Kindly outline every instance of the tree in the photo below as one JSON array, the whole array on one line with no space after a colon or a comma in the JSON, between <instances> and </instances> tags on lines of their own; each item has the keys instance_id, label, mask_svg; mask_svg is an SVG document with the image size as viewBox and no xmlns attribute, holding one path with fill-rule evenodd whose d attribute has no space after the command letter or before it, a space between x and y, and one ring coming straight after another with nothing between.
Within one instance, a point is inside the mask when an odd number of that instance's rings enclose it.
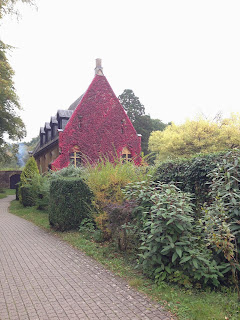
<instances>
[{"instance_id":1,"label":"tree","mask_svg":"<svg viewBox=\"0 0 240 320\"><path fill-rule=\"evenodd\" d=\"M17 168L19 167L17 162L18 160L17 153L18 155L18 145L17 143L9 144L11 143L6 143L4 149L4 153L2 152L0 152L0 167L1 169L12 168ZM0 149L1 151L1 147Z\"/></svg>"},{"instance_id":2,"label":"tree","mask_svg":"<svg viewBox=\"0 0 240 320\"><path fill-rule=\"evenodd\" d=\"M171 122L170 122L167 124L163 123L161 120L157 119L151 119L152 125L152 131L162 131L169 125L171 125Z\"/></svg>"},{"instance_id":3,"label":"tree","mask_svg":"<svg viewBox=\"0 0 240 320\"><path fill-rule=\"evenodd\" d=\"M20 203L21 203L25 206L31 206L35 204L36 200L36 191L34 187L33 189L34 179L36 178L40 175L39 172L37 164L34 158L35 157L30 157L27 162L20 176L20 181L18 193Z\"/></svg>"},{"instance_id":4,"label":"tree","mask_svg":"<svg viewBox=\"0 0 240 320\"><path fill-rule=\"evenodd\" d=\"M145 114L145 108L141 103L138 97L136 97L133 91L129 89L125 89L124 91L118 98L121 104L124 108L127 113L127 114L133 124L135 122L136 118Z\"/></svg>"},{"instance_id":5,"label":"tree","mask_svg":"<svg viewBox=\"0 0 240 320\"><path fill-rule=\"evenodd\" d=\"M168 158L186 157L187 158L199 153L206 153L225 150L233 148L240 147L240 115L233 115L228 119L220 120L216 122L201 118L201 117L194 120L187 120L183 125L176 125L173 123L163 131L158 131L152 132L149 141L149 147L151 151L159 152L159 159L164 160Z\"/></svg>"},{"instance_id":6,"label":"tree","mask_svg":"<svg viewBox=\"0 0 240 320\"><path fill-rule=\"evenodd\" d=\"M38 167L36 162L34 158L35 157L30 157L27 162L21 174L20 179L21 186L25 185L29 183L31 183L31 179L37 174L38 176L39 172Z\"/></svg>"},{"instance_id":7,"label":"tree","mask_svg":"<svg viewBox=\"0 0 240 320\"><path fill-rule=\"evenodd\" d=\"M162 122L161 120L157 119L153 119L148 115L143 115L141 116L137 116L136 119L133 124L137 132L138 133L142 135L141 140L141 147L142 151L145 155L149 153L148 143L151 132L155 130L164 130L164 129L167 125Z\"/></svg>"},{"instance_id":8,"label":"tree","mask_svg":"<svg viewBox=\"0 0 240 320\"><path fill-rule=\"evenodd\" d=\"M6 55L6 50L9 48L0 40L0 152L4 159L0 159L5 161L9 159L7 152L8 146L6 141L6 133L11 140L15 140L22 139L25 135L25 127L23 122L19 116L15 113L15 109L20 109L19 99L15 91L14 84L12 79L14 72L8 62Z\"/></svg>"},{"instance_id":9,"label":"tree","mask_svg":"<svg viewBox=\"0 0 240 320\"><path fill-rule=\"evenodd\" d=\"M9 152L9 145L6 141L7 135L9 139L14 140L22 139L25 135L25 127L20 117L16 114L15 110L20 108L19 99L15 91L13 80L14 71L9 64L6 55L6 51L11 48L5 44L0 40L0 165L1 165L12 160L12 152ZM16 3L19 2L33 4L33 0L0 0L0 20L7 14L18 14L18 12L15 8ZM15 151L14 155L15 157L16 153Z\"/></svg>"},{"instance_id":10,"label":"tree","mask_svg":"<svg viewBox=\"0 0 240 320\"><path fill-rule=\"evenodd\" d=\"M157 119L151 119L150 115L145 115L145 108L140 101L138 97L136 97L133 91L129 89L125 89L123 93L118 97L121 104L125 110L133 125L138 134L142 134L141 141L141 149L145 155L149 153L148 147L148 143L149 137L151 132L155 130L163 130L167 125L162 122L161 120Z\"/></svg>"},{"instance_id":11,"label":"tree","mask_svg":"<svg viewBox=\"0 0 240 320\"><path fill-rule=\"evenodd\" d=\"M0 3L0 18L1 20L3 16L7 14L14 14L19 15L18 11L15 8L15 6L17 2L27 3L31 5L34 5L34 1L30 0L1 0Z\"/></svg>"},{"instance_id":12,"label":"tree","mask_svg":"<svg viewBox=\"0 0 240 320\"><path fill-rule=\"evenodd\" d=\"M236 114L232 113L230 118L223 119L221 123L220 124L220 133L219 140L221 144L227 143L228 147L231 149L239 147L240 127L240 114Z\"/></svg>"},{"instance_id":13,"label":"tree","mask_svg":"<svg viewBox=\"0 0 240 320\"><path fill-rule=\"evenodd\" d=\"M24 144L28 147L28 151L33 151L39 141L39 136L33 138L28 142Z\"/></svg>"},{"instance_id":14,"label":"tree","mask_svg":"<svg viewBox=\"0 0 240 320\"><path fill-rule=\"evenodd\" d=\"M39 136L32 138L31 141L22 143L19 143L18 160L18 164L21 168L27 162L29 158L36 146L39 141Z\"/></svg>"}]
</instances>

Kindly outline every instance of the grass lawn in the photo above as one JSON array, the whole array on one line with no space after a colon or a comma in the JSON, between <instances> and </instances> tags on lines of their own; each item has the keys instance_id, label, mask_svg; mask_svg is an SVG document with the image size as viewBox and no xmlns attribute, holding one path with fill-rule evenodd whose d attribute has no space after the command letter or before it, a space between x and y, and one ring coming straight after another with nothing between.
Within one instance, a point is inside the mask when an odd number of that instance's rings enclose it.
<instances>
[{"instance_id":1,"label":"grass lawn","mask_svg":"<svg viewBox=\"0 0 240 320\"><path fill-rule=\"evenodd\" d=\"M237 295L231 289L223 288L219 291L200 291L182 289L177 286L169 285L163 282L161 286L156 286L154 282L145 277L134 268L134 262L130 256L119 252L112 245L108 243L101 244L93 242L89 235L78 233L80 232L66 232L62 233L51 230L48 223L48 213L45 211L39 211L34 208L25 208L16 201L12 201L10 209L10 212L30 221L39 226L45 228L73 246L81 250L101 263L107 268L125 279L129 285L146 294L163 305L180 319L191 320L240 320L240 303L237 302Z\"/></svg>"},{"instance_id":2,"label":"grass lawn","mask_svg":"<svg viewBox=\"0 0 240 320\"><path fill-rule=\"evenodd\" d=\"M3 189L1 193L0 191L0 199L7 197L9 195L15 195L16 194L16 190L14 189Z\"/></svg>"}]
</instances>

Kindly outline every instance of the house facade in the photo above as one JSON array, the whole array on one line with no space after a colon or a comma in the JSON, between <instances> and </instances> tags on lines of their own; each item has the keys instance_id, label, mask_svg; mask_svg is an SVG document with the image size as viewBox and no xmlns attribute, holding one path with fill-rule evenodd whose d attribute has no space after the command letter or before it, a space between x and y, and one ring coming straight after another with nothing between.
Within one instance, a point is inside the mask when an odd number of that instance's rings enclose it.
<instances>
[{"instance_id":1,"label":"house facade","mask_svg":"<svg viewBox=\"0 0 240 320\"><path fill-rule=\"evenodd\" d=\"M50 122L40 129L40 137L39 142L33 153L38 165L40 172L45 172L50 168L53 170L59 170L71 164L76 166L83 165L87 162L92 163L96 163L102 158L107 158L111 161L114 161L116 157L125 161L133 160L138 165L141 161L140 155L141 149L141 136L138 135L126 113L112 89L103 73L101 62L101 58L96 60L95 76L93 80L85 93L78 98L67 110L58 110L56 116L51 117Z\"/></svg>"}]
</instances>

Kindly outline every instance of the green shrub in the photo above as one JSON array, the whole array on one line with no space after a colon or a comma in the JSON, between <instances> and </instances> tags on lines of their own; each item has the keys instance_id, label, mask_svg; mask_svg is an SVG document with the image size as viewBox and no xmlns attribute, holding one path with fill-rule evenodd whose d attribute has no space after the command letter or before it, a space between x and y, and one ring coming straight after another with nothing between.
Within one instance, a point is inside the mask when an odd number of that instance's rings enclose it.
<instances>
[{"instance_id":1,"label":"green shrub","mask_svg":"<svg viewBox=\"0 0 240 320\"><path fill-rule=\"evenodd\" d=\"M84 218L91 218L93 209L91 203L93 195L91 191L83 179L77 178L66 178L60 177L60 178L52 180L50 184L49 219L51 227L52 226L56 229L62 231L73 229L78 229L81 223Z\"/></svg>"},{"instance_id":2,"label":"green shrub","mask_svg":"<svg viewBox=\"0 0 240 320\"><path fill-rule=\"evenodd\" d=\"M187 192L194 194L195 211L199 213L204 202L210 202L209 191L209 186L211 182L211 179L208 174L214 169L215 169L218 163L221 162L226 152L220 152L204 155L199 155L194 157L190 159L180 159L168 161L161 163L157 168L156 172L155 181L160 181L166 183L173 183L179 187L182 191Z\"/></svg>"},{"instance_id":3,"label":"green shrub","mask_svg":"<svg viewBox=\"0 0 240 320\"><path fill-rule=\"evenodd\" d=\"M200 220L205 227L206 235L206 240L208 244L216 253L219 260L223 263L225 263L225 269L223 272L228 276L232 276L238 293L238 298L240 302L239 280L238 279L240 275L240 264L238 258L240 251L239 252L240 238L240 150L233 150L224 155L223 159L209 175L212 180L210 187L210 192L212 199L212 203L209 205L205 205L202 212L203 216L201 220Z\"/></svg>"},{"instance_id":4,"label":"green shrub","mask_svg":"<svg viewBox=\"0 0 240 320\"><path fill-rule=\"evenodd\" d=\"M202 286L207 283L215 285L219 285L219 278L222 276L216 263L212 258L211 251L207 249L201 238L201 229L194 219L194 212L190 194L184 193L174 185L153 182L148 185L146 182L136 184L132 184L126 188L126 197L134 199L137 201L139 208L143 213L142 220L142 234L140 250L143 252L140 255L140 263L145 273L154 278L159 282L165 279L169 281L176 282L186 286L190 286L197 283Z\"/></svg>"},{"instance_id":5,"label":"green shrub","mask_svg":"<svg viewBox=\"0 0 240 320\"><path fill-rule=\"evenodd\" d=\"M89 218L84 218L81 222L79 228L79 232L86 233L84 234L88 233L93 234L95 231L96 227L94 223L93 219Z\"/></svg>"},{"instance_id":6,"label":"green shrub","mask_svg":"<svg viewBox=\"0 0 240 320\"><path fill-rule=\"evenodd\" d=\"M19 190L18 193L20 203L30 203L32 202L27 200L30 200L28 199L24 199L21 197L28 194L28 192L25 193L25 191L22 192L22 187L31 185L33 177L40 174L39 173L39 172L36 161L35 161L34 157L30 157L27 162L20 176ZM34 191L32 191L32 196L34 193ZM35 203L34 200L32 203Z\"/></svg>"},{"instance_id":7,"label":"green shrub","mask_svg":"<svg viewBox=\"0 0 240 320\"><path fill-rule=\"evenodd\" d=\"M96 228L96 225L93 219L94 218L84 218L81 222L79 228L79 232L84 234L84 237L87 239L93 239L95 243L96 242L100 243L104 241L104 237L102 231Z\"/></svg>"},{"instance_id":8,"label":"green shrub","mask_svg":"<svg viewBox=\"0 0 240 320\"><path fill-rule=\"evenodd\" d=\"M30 157L27 162L20 176L20 181L21 185L24 185L29 183L34 175L39 174L39 172L36 161L35 161L34 157Z\"/></svg>"},{"instance_id":9,"label":"green shrub","mask_svg":"<svg viewBox=\"0 0 240 320\"><path fill-rule=\"evenodd\" d=\"M145 180L147 175L150 175L153 171L151 167L145 166L137 166L132 162L126 162L124 163L116 159L115 163L105 160L103 160L93 167L89 165L86 169L85 177L88 184L93 191L96 199L100 203L122 203L124 196L121 190L129 183L138 181Z\"/></svg>"},{"instance_id":10,"label":"green shrub","mask_svg":"<svg viewBox=\"0 0 240 320\"><path fill-rule=\"evenodd\" d=\"M105 239L104 238L103 232L101 230L97 229L98 230L95 230L92 236L93 240L98 243L100 243L104 242Z\"/></svg>"},{"instance_id":11,"label":"green shrub","mask_svg":"<svg viewBox=\"0 0 240 320\"><path fill-rule=\"evenodd\" d=\"M69 166L57 171L51 171L50 173L50 177L53 179L61 177L82 177L85 172L86 171L84 167L75 167L72 165Z\"/></svg>"},{"instance_id":12,"label":"green shrub","mask_svg":"<svg viewBox=\"0 0 240 320\"><path fill-rule=\"evenodd\" d=\"M36 194L33 189L31 185L27 185L27 184L21 187L21 195L22 203L25 207L30 206L34 206L36 203Z\"/></svg>"},{"instance_id":13,"label":"green shrub","mask_svg":"<svg viewBox=\"0 0 240 320\"><path fill-rule=\"evenodd\" d=\"M105 159L94 166L87 166L86 171L84 174L87 183L93 192L94 194L94 205L97 210L97 214L95 216L95 221L97 226L103 233L105 239L111 239L111 231L109 227L109 217L106 208L112 204L117 205L121 205L124 199L124 195L122 190L128 183L133 182L149 179L149 176L153 173L153 169L145 165L141 166L136 166L133 162L129 162L123 163L118 159L113 163Z\"/></svg>"},{"instance_id":14,"label":"green shrub","mask_svg":"<svg viewBox=\"0 0 240 320\"><path fill-rule=\"evenodd\" d=\"M213 171L209 173L209 178L211 179L210 192L212 199L215 201L216 198L221 198L223 201L224 210L229 216L228 222L231 222L231 229L236 237L238 245L240 245L240 150L234 150L227 153L223 156L222 160L216 167Z\"/></svg>"},{"instance_id":15,"label":"green shrub","mask_svg":"<svg viewBox=\"0 0 240 320\"><path fill-rule=\"evenodd\" d=\"M124 251L128 250L129 251L135 251L139 244L140 237L138 232L136 214L136 203L132 201L124 201L124 203L122 204L113 203L106 206L105 209L108 215L108 227L111 233L111 239L116 243L119 250Z\"/></svg>"},{"instance_id":16,"label":"green shrub","mask_svg":"<svg viewBox=\"0 0 240 320\"><path fill-rule=\"evenodd\" d=\"M31 182L31 186L33 191L36 195L36 203L37 209L42 210L46 209L48 207L49 203L50 182L49 176L47 175L43 176L43 175L36 174L32 177Z\"/></svg>"}]
</instances>

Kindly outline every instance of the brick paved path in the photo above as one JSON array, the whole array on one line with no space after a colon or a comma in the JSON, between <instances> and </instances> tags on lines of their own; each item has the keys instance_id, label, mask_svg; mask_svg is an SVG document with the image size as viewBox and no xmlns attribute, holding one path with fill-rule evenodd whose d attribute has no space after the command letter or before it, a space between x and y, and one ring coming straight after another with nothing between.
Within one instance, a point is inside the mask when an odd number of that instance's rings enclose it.
<instances>
[{"instance_id":1,"label":"brick paved path","mask_svg":"<svg viewBox=\"0 0 240 320\"><path fill-rule=\"evenodd\" d=\"M68 319L72 320L77 319L149 319L164 320L171 319L170 315L163 311L160 305L151 302L143 295L129 288L127 284L87 256L62 241L57 237L46 232L27 221L8 213L9 203L15 196L8 196L7 198L0 200L0 320L30 319L34 320L39 319L43 320Z\"/></svg>"}]
</instances>

